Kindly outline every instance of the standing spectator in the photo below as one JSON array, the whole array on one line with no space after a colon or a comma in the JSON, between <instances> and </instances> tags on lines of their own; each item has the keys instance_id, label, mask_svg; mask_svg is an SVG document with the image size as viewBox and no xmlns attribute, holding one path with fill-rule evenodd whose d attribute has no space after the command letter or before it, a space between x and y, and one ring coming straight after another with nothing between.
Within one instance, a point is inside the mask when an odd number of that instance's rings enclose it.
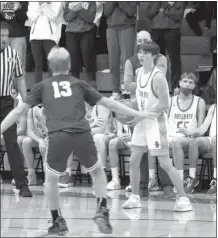
<instances>
[{"instance_id":1,"label":"standing spectator","mask_svg":"<svg viewBox=\"0 0 218 238\"><path fill-rule=\"evenodd\" d=\"M136 80L136 70L141 67L141 65L137 55L135 52L134 56L132 56L128 59L126 60L124 72L124 90L130 93L131 95L131 97L135 98L135 93L137 85ZM165 75L166 75L167 69L167 60L165 56L160 54L159 53L157 57L155 60L155 66L160 69L163 73ZM146 31L141 31L137 33L137 37L136 42L137 46L138 46L146 42L148 42L152 41L150 33Z\"/></svg>"},{"instance_id":2,"label":"standing spectator","mask_svg":"<svg viewBox=\"0 0 218 238\"><path fill-rule=\"evenodd\" d=\"M211 25L212 20L215 14L216 8L217 8L215 0L210 2L208 1L204 1L200 2L189 2L187 8L189 8L190 12L187 13L185 17L189 25L198 37L199 36L203 35L204 36L208 36L208 35ZM205 20L205 26L203 32L199 24L200 21L204 20Z\"/></svg>"},{"instance_id":3,"label":"standing spectator","mask_svg":"<svg viewBox=\"0 0 218 238\"><path fill-rule=\"evenodd\" d=\"M10 31L9 34L9 45L18 53L23 69L23 76L25 80L26 63L26 59L27 45L26 38L28 34L28 30L26 26L25 27L25 22L27 19L27 14L28 2L5 2L1 3L1 9L0 20L4 20L8 23Z\"/></svg>"},{"instance_id":4,"label":"standing spectator","mask_svg":"<svg viewBox=\"0 0 218 238\"><path fill-rule=\"evenodd\" d=\"M180 41L181 37L180 30L180 23L183 16L186 5L186 2L149 2L147 10L147 16L151 21L151 36L154 41L160 46L160 50L161 54L166 54L166 48L169 55L170 60L171 64L171 83L172 91L177 87L180 79L181 68L180 53Z\"/></svg>"},{"instance_id":5,"label":"standing spectator","mask_svg":"<svg viewBox=\"0 0 218 238\"><path fill-rule=\"evenodd\" d=\"M96 28L99 24L103 6L101 2L67 2L64 9L64 20L68 23L66 29L66 47L69 52L71 56L71 72L74 77L80 78L80 73L82 70L83 63L85 68L85 72L87 73L88 81L95 82L95 67L96 59L95 48Z\"/></svg>"},{"instance_id":6,"label":"standing spectator","mask_svg":"<svg viewBox=\"0 0 218 238\"><path fill-rule=\"evenodd\" d=\"M1 22L0 26L1 32L1 58L0 62L1 64L0 99L1 107L0 122L2 122L9 112L13 109L14 105L14 99L10 96L13 82L13 78L17 83L17 88L23 100L26 96L26 88L25 79L23 78L23 74L22 67L20 62L18 53L8 45L9 41L9 28L7 22ZM3 134L9 162L12 173L15 179L16 187L19 191L20 196L27 197L32 197L32 194L25 180L25 176L24 165L22 155L17 142L17 129L15 123L11 128L7 129Z\"/></svg>"},{"instance_id":7,"label":"standing spectator","mask_svg":"<svg viewBox=\"0 0 218 238\"><path fill-rule=\"evenodd\" d=\"M61 35L61 29L63 22L63 2L29 2L28 10L27 15L32 24L31 28L30 33L31 48L35 64L35 83L42 81L43 77L43 71L44 59L43 55L45 51L47 59L48 54L53 46L58 45Z\"/></svg>"},{"instance_id":8,"label":"standing spectator","mask_svg":"<svg viewBox=\"0 0 218 238\"><path fill-rule=\"evenodd\" d=\"M124 70L124 65L127 59L132 56L134 52L135 34L135 26L137 7L137 2L121 2L114 1L110 2L106 2L104 6L104 14L107 19L107 26L108 24L107 33L107 40L109 59L109 64L110 70L112 77L112 93L113 91L112 98L115 99L119 99L120 85L120 67Z\"/></svg>"}]
</instances>

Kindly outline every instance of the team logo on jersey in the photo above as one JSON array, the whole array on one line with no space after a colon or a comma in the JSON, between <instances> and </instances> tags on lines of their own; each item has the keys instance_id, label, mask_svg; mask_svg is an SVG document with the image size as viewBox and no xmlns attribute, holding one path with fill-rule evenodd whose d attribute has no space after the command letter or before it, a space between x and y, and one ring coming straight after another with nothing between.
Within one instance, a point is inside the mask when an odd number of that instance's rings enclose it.
<instances>
[{"instance_id":1,"label":"team logo on jersey","mask_svg":"<svg viewBox=\"0 0 218 238\"><path fill-rule=\"evenodd\" d=\"M155 141L155 147L157 148L161 147L160 146L158 141Z\"/></svg>"}]
</instances>

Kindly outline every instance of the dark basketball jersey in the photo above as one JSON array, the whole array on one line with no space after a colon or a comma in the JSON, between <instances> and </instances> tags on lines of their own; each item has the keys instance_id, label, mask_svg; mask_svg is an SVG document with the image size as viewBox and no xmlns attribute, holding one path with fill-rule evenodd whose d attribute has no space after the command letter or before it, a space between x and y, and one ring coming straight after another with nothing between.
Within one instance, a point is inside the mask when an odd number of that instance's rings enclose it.
<instances>
[{"instance_id":1,"label":"dark basketball jersey","mask_svg":"<svg viewBox=\"0 0 218 238\"><path fill-rule=\"evenodd\" d=\"M46 119L46 125L48 129L48 133L61 130L68 130L72 132L77 132L81 133L90 130L89 124L85 117L86 112L84 100L91 105L96 104L103 96L99 93L87 83L83 81L68 75L58 75L50 78L46 79L39 83L35 85L27 97L24 101L32 106L42 103L44 107L45 111Z\"/></svg>"}]
</instances>

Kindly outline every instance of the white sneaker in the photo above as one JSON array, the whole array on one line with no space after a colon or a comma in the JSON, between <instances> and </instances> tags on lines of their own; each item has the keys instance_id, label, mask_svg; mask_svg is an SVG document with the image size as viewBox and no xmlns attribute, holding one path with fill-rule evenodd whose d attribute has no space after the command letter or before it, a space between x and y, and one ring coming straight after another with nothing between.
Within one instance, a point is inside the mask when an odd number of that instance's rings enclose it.
<instances>
[{"instance_id":1,"label":"white sneaker","mask_svg":"<svg viewBox=\"0 0 218 238\"><path fill-rule=\"evenodd\" d=\"M119 178L118 181L114 180L111 180L107 185L107 190L116 190L121 188L120 182Z\"/></svg>"},{"instance_id":2,"label":"white sneaker","mask_svg":"<svg viewBox=\"0 0 218 238\"><path fill-rule=\"evenodd\" d=\"M159 190L159 188L157 178L151 178L149 179L148 190L151 191L155 191Z\"/></svg>"},{"instance_id":3,"label":"white sneaker","mask_svg":"<svg viewBox=\"0 0 218 238\"><path fill-rule=\"evenodd\" d=\"M27 177L28 181L28 184L29 186L34 185L38 184L37 183L36 178L36 174L34 173L30 174L29 173Z\"/></svg>"},{"instance_id":4,"label":"white sneaker","mask_svg":"<svg viewBox=\"0 0 218 238\"><path fill-rule=\"evenodd\" d=\"M134 195L132 194L129 198L122 206L123 209L128 209L137 208L141 208L142 206L140 202L140 196L138 195Z\"/></svg>"},{"instance_id":5,"label":"white sneaker","mask_svg":"<svg viewBox=\"0 0 218 238\"><path fill-rule=\"evenodd\" d=\"M11 183L14 187L16 185L14 177L11 182Z\"/></svg>"},{"instance_id":6,"label":"white sneaker","mask_svg":"<svg viewBox=\"0 0 218 238\"><path fill-rule=\"evenodd\" d=\"M174 211L183 212L189 211L193 210L192 206L190 202L189 198L185 197L179 197L176 201L174 208Z\"/></svg>"},{"instance_id":7,"label":"white sneaker","mask_svg":"<svg viewBox=\"0 0 218 238\"><path fill-rule=\"evenodd\" d=\"M126 188L127 193L128 192L132 192L131 184L129 184Z\"/></svg>"}]
</instances>

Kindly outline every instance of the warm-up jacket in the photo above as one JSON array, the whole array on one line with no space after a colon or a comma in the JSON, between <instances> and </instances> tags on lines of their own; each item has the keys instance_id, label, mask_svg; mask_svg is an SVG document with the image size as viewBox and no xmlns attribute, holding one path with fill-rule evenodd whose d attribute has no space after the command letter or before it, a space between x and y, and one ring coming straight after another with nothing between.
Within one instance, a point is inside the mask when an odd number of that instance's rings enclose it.
<instances>
[{"instance_id":1,"label":"warm-up jacket","mask_svg":"<svg viewBox=\"0 0 218 238\"><path fill-rule=\"evenodd\" d=\"M31 23L30 40L52 40L56 42L57 45L59 41L61 36L61 29L63 22L63 3L61 2L51 2L48 4L42 4L40 7L40 2L29 2L28 10L27 15Z\"/></svg>"},{"instance_id":2,"label":"warm-up jacket","mask_svg":"<svg viewBox=\"0 0 218 238\"><path fill-rule=\"evenodd\" d=\"M183 17L185 8L186 6L186 2L177 2L175 1L172 6L167 2L150 2L148 5L146 15L151 21L151 29L179 29L180 27L180 22Z\"/></svg>"},{"instance_id":3,"label":"warm-up jacket","mask_svg":"<svg viewBox=\"0 0 218 238\"><path fill-rule=\"evenodd\" d=\"M104 7L104 14L107 19L107 22L108 28L115 29L123 29L128 28L136 26L135 25L137 10L137 2L121 2L111 1L109 2L105 2Z\"/></svg>"},{"instance_id":4,"label":"warm-up jacket","mask_svg":"<svg viewBox=\"0 0 218 238\"><path fill-rule=\"evenodd\" d=\"M67 23L66 30L66 32L73 32L78 33L87 32L91 30L92 30L95 25L99 26L101 15L102 17L103 7L103 3L99 2L83 2L82 4L83 8L77 11L75 11L72 7L71 9L71 4L81 4L81 2L68 2L65 4L64 11L64 19Z\"/></svg>"}]
</instances>

